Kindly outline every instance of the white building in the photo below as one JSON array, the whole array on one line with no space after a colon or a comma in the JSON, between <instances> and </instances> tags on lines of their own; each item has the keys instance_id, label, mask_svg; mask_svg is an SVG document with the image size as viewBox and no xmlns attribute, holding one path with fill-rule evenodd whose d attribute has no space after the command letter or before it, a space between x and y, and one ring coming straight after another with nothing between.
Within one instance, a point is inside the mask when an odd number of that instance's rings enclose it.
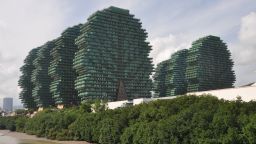
<instances>
[{"instance_id":1,"label":"white building","mask_svg":"<svg viewBox=\"0 0 256 144\"><path fill-rule=\"evenodd\" d=\"M127 100L122 101L108 102L107 105L108 109L114 109L124 107L135 105L138 105L139 104L148 102L153 100L155 99L149 98L137 98L139 99Z\"/></svg>"},{"instance_id":2,"label":"white building","mask_svg":"<svg viewBox=\"0 0 256 144\"><path fill-rule=\"evenodd\" d=\"M108 102L107 105L108 109L114 109L128 106L129 105L133 105L133 101L125 100L123 101Z\"/></svg>"},{"instance_id":3,"label":"white building","mask_svg":"<svg viewBox=\"0 0 256 144\"><path fill-rule=\"evenodd\" d=\"M199 92L195 92L187 93L187 95L195 95L210 94L219 98L219 99L230 100L230 101L235 100L238 98L236 97L241 97L241 101L242 100L246 102L253 101L251 100L256 100L256 85L255 83L250 85L234 88L221 89L215 90L203 91Z\"/></svg>"},{"instance_id":4,"label":"white building","mask_svg":"<svg viewBox=\"0 0 256 144\"><path fill-rule=\"evenodd\" d=\"M253 84L246 85L241 87L233 88L222 89L205 91L187 93L188 97L190 95L195 95L199 96L205 94L209 94L217 97L220 99L228 100L232 101L233 100L237 100L237 97L241 97L241 101L242 100L246 102L256 100L256 83L251 83ZM108 102L108 108L111 109L115 109L121 107L125 107L129 105L137 105L142 103L146 103L152 101L157 100L172 99L178 97L176 96L168 96L170 97L151 98L142 98L130 100L110 102Z\"/></svg>"}]
</instances>

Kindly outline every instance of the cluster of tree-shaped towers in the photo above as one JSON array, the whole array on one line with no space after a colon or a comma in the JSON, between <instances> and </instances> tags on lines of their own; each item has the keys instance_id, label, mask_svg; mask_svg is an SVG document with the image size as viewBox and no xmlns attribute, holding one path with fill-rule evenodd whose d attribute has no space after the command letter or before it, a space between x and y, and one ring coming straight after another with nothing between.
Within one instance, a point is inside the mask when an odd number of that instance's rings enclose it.
<instances>
[{"instance_id":1,"label":"cluster of tree-shaped towers","mask_svg":"<svg viewBox=\"0 0 256 144\"><path fill-rule=\"evenodd\" d=\"M219 37L213 36L208 36L201 38L192 43L192 47L188 49L177 51L176 53L172 54L171 58L158 64L155 73L153 77L154 81L154 86L155 96L161 97L166 96L172 96L184 94L188 92L211 90L217 89L228 88L233 87L233 83L235 82L235 75L233 69L233 63L231 59L231 55L226 45Z\"/></svg>"},{"instance_id":2,"label":"cluster of tree-shaped towers","mask_svg":"<svg viewBox=\"0 0 256 144\"><path fill-rule=\"evenodd\" d=\"M71 105L78 104L81 100L104 99L110 101L143 97L151 97L152 83L150 76L153 71L153 67L152 60L149 56L151 48L146 40L148 34L142 29L141 22L132 15L126 10L114 7L110 7L101 11L98 11L89 17L87 22L67 29L62 33L60 37L47 43L42 46L35 49L31 50L29 54L24 61L24 65L21 69L22 75L20 76L19 85L22 89L20 96L23 103L26 108L46 107L58 105Z\"/></svg>"},{"instance_id":3,"label":"cluster of tree-shaped towers","mask_svg":"<svg viewBox=\"0 0 256 144\"><path fill-rule=\"evenodd\" d=\"M19 80L19 85L22 90L19 97L26 108L46 107L60 105L75 105L84 100L102 99L111 101L137 98L144 97L151 97L151 91L155 90L155 96L161 97L178 95L190 92L227 88L232 87L235 80L235 76L232 69L233 63L226 45L219 37L212 36L208 36L201 38L193 43L191 48L178 51L171 55L171 58L158 64L153 75L154 84L150 78L153 71L153 67L152 60L149 56L151 48L146 40L148 34L142 29L141 22L132 15L126 10L114 7L109 7L90 16L85 24L81 24L68 28L62 33L60 37L46 43L42 46L31 50L24 61L24 65L20 69L22 73Z\"/></svg>"}]
</instances>

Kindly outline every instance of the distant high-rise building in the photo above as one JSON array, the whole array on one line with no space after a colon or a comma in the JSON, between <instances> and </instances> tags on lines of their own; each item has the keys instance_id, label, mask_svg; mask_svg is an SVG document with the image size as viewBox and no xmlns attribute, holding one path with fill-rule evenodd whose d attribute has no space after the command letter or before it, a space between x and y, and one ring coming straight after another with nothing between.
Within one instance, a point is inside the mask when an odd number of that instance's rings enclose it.
<instances>
[{"instance_id":1,"label":"distant high-rise building","mask_svg":"<svg viewBox=\"0 0 256 144\"><path fill-rule=\"evenodd\" d=\"M6 112L12 112L13 110L13 98L11 98L5 97L7 98L3 98L3 110Z\"/></svg>"}]
</instances>

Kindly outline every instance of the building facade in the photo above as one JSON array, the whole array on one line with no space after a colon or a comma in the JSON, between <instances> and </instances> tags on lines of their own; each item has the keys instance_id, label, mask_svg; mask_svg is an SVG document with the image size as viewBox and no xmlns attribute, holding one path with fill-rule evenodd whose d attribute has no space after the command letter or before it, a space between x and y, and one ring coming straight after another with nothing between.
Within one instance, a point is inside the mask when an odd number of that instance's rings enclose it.
<instances>
[{"instance_id":1,"label":"building facade","mask_svg":"<svg viewBox=\"0 0 256 144\"><path fill-rule=\"evenodd\" d=\"M55 41L50 41L43 45L39 50L36 58L33 62L33 64L35 68L32 72L31 81L32 82L34 86L32 92L32 96L34 99L37 106L38 107L44 107L55 106L55 103L53 98L50 92L50 87L51 79L49 75L48 74L48 70L50 63L51 59L50 55L50 51L55 45Z\"/></svg>"},{"instance_id":2,"label":"building facade","mask_svg":"<svg viewBox=\"0 0 256 144\"><path fill-rule=\"evenodd\" d=\"M78 75L75 81L75 88L78 92L78 96L83 100L98 99L103 99L112 101L137 98L142 97L151 97L152 82L150 76L153 70L152 59L148 57L151 47L148 42L146 42L147 35L146 31L142 29L141 22L137 19L127 10L114 7L110 7L101 11L98 11L90 16L87 23L81 27L81 33L76 40L78 50L75 55L74 64L74 68Z\"/></svg>"},{"instance_id":3,"label":"building facade","mask_svg":"<svg viewBox=\"0 0 256 144\"><path fill-rule=\"evenodd\" d=\"M77 47L75 44L75 40L79 34L80 32L80 26L82 25L78 25L67 29L62 33L60 37L56 39L55 44L55 45L52 50L51 48L50 54L51 58L50 65L48 70L48 74L51 78L50 91L56 105L75 105L79 104L80 100L77 95L77 93L74 87L74 83L76 76L75 70L73 68L73 61L76 50L77 52Z\"/></svg>"},{"instance_id":4,"label":"building facade","mask_svg":"<svg viewBox=\"0 0 256 144\"><path fill-rule=\"evenodd\" d=\"M171 55L171 59L169 60L169 64L167 72L167 79L166 83L167 89L167 96L172 96L185 94L187 91L187 81L185 73L186 73L187 61L186 63L188 50L186 49L182 50L180 50Z\"/></svg>"},{"instance_id":5,"label":"building facade","mask_svg":"<svg viewBox=\"0 0 256 144\"><path fill-rule=\"evenodd\" d=\"M214 36L208 36L201 38L192 43L192 47L188 50L187 63L186 75L188 83L187 92L201 91L218 89L229 88L233 87L233 83L235 82L235 75L233 69L232 71L233 66L233 62L231 59L231 52L227 49L227 45L218 37Z\"/></svg>"},{"instance_id":6,"label":"building facade","mask_svg":"<svg viewBox=\"0 0 256 144\"><path fill-rule=\"evenodd\" d=\"M163 61L157 64L155 71L155 74L153 76L154 84L153 82L154 97L162 97L167 96L167 88L168 78L167 78L169 66L170 64L170 60L166 60L164 61Z\"/></svg>"},{"instance_id":7,"label":"building facade","mask_svg":"<svg viewBox=\"0 0 256 144\"><path fill-rule=\"evenodd\" d=\"M5 97L7 98L3 98L3 111L8 112L12 112L13 110L13 98L9 98Z\"/></svg>"},{"instance_id":8,"label":"building facade","mask_svg":"<svg viewBox=\"0 0 256 144\"><path fill-rule=\"evenodd\" d=\"M25 59L24 61L24 65L20 68L21 73L22 73L19 79L18 83L19 87L20 85L21 91L19 95L19 99L20 98L25 108L31 109L35 109L37 107L35 101L34 102L34 97L32 97L32 91L34 87L34 85L31 80L32 71L36 68L35 67L33 64L34 59L38 56L37 55L39 48L35 48L30 51L28 55Z\"/></svg>"},{"instance_id":9,"label":"building facade","mask_svg":"<svg viewBox=\"0 0 256 144\"><path fill-rule=\"evenodd\" d=\"M157 65L156 72L154 76L154 90L157 97L170 96L181 95L187 92L193 92L210 90L219 89L229 88L233 87L233 83L235 82L235 75L233 69L233 62L231 59L231 54L226 45L219 37L213 36L210 35L197 40L192 43L192 47L187 50L181 50L173 54L170 59L166 60Z\"/></svg>"},{"instance_id":10,"label":"building facade","mask_svg":"<svg viewBox=\"0 0 256 144\"><path fill-rule=\"evenodd\" d=\"M154 87L155 97L159 97L172 96L178 95L185 94L187 90L187 82L185 74L186 72L186 65L187 51L189 50L183 49L185 50L180 50L171 55L170 59L164 61L157 64L153 78L154 80Z\"/></svg>"},{"instance_id":11,"label":"building facade","mask_svg":"<svg viewBox=\"0 0 256 144\"><path fill-rule=\"evenodd\" d=\"M151 47L146 40L147 36L146 32L142 27L140 20L136 18L127 10L114 7L110 7L103 10L98 11L90 16L85 24L75 26L67 29L56 39L45 44L37 49L37 51L33 50L33 56L28 56L29 62L25 61L24 68L21 68L22 74L20 78L19 83L22 89L20 96L24 105L28 108L41 107L46 107L58 105L70 105L79 104L81 100L85 100L100 99L112 101L119 100L124 100L145 97L151 97L152 83L150 76L153 70L152 58L149 58Z\"/></svg>"}]
</instances>

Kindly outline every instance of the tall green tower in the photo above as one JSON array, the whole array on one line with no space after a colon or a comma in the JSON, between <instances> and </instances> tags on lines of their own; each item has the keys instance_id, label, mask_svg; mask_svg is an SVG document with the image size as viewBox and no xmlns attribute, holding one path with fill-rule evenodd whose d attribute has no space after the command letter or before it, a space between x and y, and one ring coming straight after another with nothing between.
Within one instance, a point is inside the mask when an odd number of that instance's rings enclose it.
<instances>
[{"instance_id":1,"label":"tall green tower","mask_svg":"<svg viewBox=\"0 0 256 144\"><path fill-rule=\"evenodd\" d=\"M73 61L76 50L77 52L77 47L75 44L75 39L79 34L81 24L76 26L72 27L65 30L58 39L56 39L55 43L55 47L50 51L51 59L50 66L48 72L52 80L51 83L50 87L50 91L55 101L55 104L64 105L71 105L78 104L80 100L77 96L77 92L76 92L74 87L74 83L76 76L75 71L73 68Z\"/></svg>"},{"instance_id":2,"label":"tall green tower","mask_svg":"<svg viewBox=\"0 0 256 144\"><path fill-rule=\"evenodd\" d=\"M48 74L48 69L50 62L50 50L55 46L54 41L50 41L52 42L48 42L40 48L37 54L37 58L33 61L33 64L35 68L32 73L32 75L31 80L35 87L34 87L32 91L32 95L38 107L45 107L54 106L54 101L50 93L50 88L49 90L50 84L50 77Z\"/></svg>"},{"instance_id":3,"label":"tall green tower","mask_svg":"<svg viewBox=\"0 0 256 144\"><path fill-rule=\"evenodd\" d=\"M157 64L155 71L155 74L153 76L154 83L153 84L154 96L157 97L163 97L167 96L167 77L168 73L167 73L169 68L170 60L166 60L164 61L163 61Z\"/></svg>"},{"instance_id":4,"label":"tall green tower","mask_svg":"<svg viewBox=\"0 0 256 144\"><path fill-rule=\"evenodd\" d=\"M187 92L210 90L233 87L233 82L234 84L235 78L234 72L232 69L233 63L230 57L231 56L230 52L227 48L226 44L218 37L214 36L206 36L195 41L192 45L188 52L187 63L186 75L188 82Z\"/></svg>"},{"instance_id":5,"label":"tall green tower","mask_svg":"<svg viewBox=\"0 0 256 144\"><path fill-rule=\"evenodd\" d=\"M37 55L39 48L34 48L36 49L32 49L27 56L24 61L24 65L20 68L20 70L22 74L19 79L18 84L22 90L19 95L19 97L21 100L25 108L31 109L35 109L37 107L33 97L32 96L32 90L34 87L33 83L31 82L31 78L32 72L35 68L33 64L33 62Z\"/></svg>"},{"instance_id":6,"label":"tall green tower","mask_svg":"<svg viewBox=\"0 0 256 144\"><path fill-rule=\"evenodd\" d=\"M178 95L185 94L187 90L187 82L185 73L186 71L186 67L187 49L183 49L185 50L180 50L176 52L171 55L170 59L160 62L157 66L155 70L155 73L153 77L154 81L154 88L155 96L157 97L174 96Z\"/></svg>"},{"instance_id":7,"label":"tall green tower","mask_svg":"<svg viewBox=\"0 0 256 144\"><path fill-rule=\"evenodd\" d=\"M120 100L151 96L152 82L150 76L153 70L152 59L148 57L151 49L148 42L146 42L147 35L146 31L142 28L140 20L135 18L134 15L130 14L128 10L112 7L108 8L97 12L90 16L87 23L82 26L80 36L76 39L76 43L78 46L78 52L76 52L73 65L78 75L75 82L75 88L78 92L78 96L83 100L93 99Z\"/></svg>"},{"instance_id":8,"label":"tall green tower","mask_svg":"<svg viewBox=\"0 0 256 144\"><path fill-rule=\"evenodd\" d=\"M167 72L167 83L166 81L167 89L167 96L172 96L185 94L187 91L187 81L185 73L186 73L186 68L187 64L186 62L188 50L186 49L182 49L184 50L180 50L171 55L171 57L169 61L169 64Z\"/></svg>"}]
</instances>

